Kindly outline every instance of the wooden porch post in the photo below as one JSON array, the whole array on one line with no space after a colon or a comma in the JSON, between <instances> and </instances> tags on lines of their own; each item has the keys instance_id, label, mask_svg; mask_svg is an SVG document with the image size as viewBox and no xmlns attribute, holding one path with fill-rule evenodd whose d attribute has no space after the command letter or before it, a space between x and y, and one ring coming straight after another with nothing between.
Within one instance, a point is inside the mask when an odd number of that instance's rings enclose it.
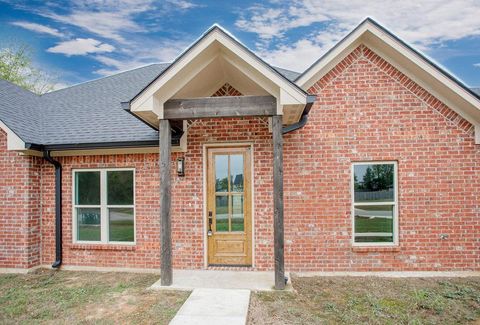
<instances>
[{"instance_id":1,"label":"wooden porch post","mask_svg":"<svg viewBox=\"0 0 480 325\"><path fill-rule=\"evenodd\" d=\"M284 259L284 216L283 193L283 145L282 122L282 116L273 116L272 119L273 155L273 188L274 210L274 247L275 269L275 288L280 290L285 288Z\"/></svg>"},{"instance_id":2,"label":"wooden porch post","mask_svg":"<svg viewBox=\"0 0 480 325\"><path fill-rule=\"evenodd\" d=\"M172 284L172 252L171 229L171 216L170 212L171 206L171 189L170 170L171 148L171 130L169 120L160 120L159 125L159 157L160 179L160 216L161 238L161 285L168 286Z\"/></svg>"}]
</instances>

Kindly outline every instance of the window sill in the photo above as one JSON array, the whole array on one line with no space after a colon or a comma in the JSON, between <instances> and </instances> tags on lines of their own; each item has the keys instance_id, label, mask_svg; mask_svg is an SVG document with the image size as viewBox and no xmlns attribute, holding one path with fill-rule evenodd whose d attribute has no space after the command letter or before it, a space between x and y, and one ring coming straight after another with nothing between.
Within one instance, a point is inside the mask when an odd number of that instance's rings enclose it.
<instances>
[{"instance_id":1,"label":"window sill","mask_svg":"<svg viewBox=\"0 0 480 325\"><path fill-rule=\"evenodd\" d=\"M97 244L79 243L75 243L70 245L70 249L77 250L100 250L121 251L132 251L136 250L136 245L134 244L129 245L115 244Z\"/></svg>"},{"instance_id":2,"label":"window sill","mask_svg":"<svg viewBox=\"0 0 480 325\"><path fill-rule=\"evenodd\" d=\"M355 252L360 253L379 252L399 252L401 248L399 247L401 246L352 246L352 251Z\"/></svg>"}]
</instances>

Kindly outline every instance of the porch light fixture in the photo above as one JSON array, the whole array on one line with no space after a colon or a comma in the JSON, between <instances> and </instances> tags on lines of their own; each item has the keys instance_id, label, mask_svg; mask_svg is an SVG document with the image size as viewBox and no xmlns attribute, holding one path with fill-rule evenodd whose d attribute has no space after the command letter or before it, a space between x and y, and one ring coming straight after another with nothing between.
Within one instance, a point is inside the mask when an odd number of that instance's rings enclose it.
<instances>
[{"instance_id":1,"label":"porch light fixture","mask_svg":"<svg viewBox=\"0 0 480 325\"><path fill-rule=\"evenodd\" d=\"M181 158L177 158L177 175L181 177L185 176L185 162L184 157L179 157Z\"/></svg>"}]
</instances>

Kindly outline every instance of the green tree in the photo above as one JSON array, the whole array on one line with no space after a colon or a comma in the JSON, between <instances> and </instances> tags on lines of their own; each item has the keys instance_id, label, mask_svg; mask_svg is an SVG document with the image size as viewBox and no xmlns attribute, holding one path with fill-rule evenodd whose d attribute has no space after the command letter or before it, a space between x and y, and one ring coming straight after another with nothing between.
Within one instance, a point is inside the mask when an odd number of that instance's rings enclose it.
<instances>
[{"instance_id":1,"label":"green tree","mask_svg":"<svg viewBox=\"0 0 480 325\"><path fill-rule=\"evenodd\" d=\"M7 47L0 50L0 78L11 82L23 88L38 94L43 94L54 89L54 84L50 76L44 72L34 67L32 63L32 54L30 49L24 45L16 47Z\"/></svg>"}]
</instances>

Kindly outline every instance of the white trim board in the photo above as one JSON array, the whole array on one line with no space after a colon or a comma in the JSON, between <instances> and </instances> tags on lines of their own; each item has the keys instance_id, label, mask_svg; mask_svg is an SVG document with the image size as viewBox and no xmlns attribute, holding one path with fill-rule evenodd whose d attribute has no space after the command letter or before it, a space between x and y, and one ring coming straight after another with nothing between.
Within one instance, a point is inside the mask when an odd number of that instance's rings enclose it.
<instances>
[{"instance_id":1,"label":"white trim board","mask_svg":"<svg viewBox=\"0 0 480 325\"><path fill-rule=\"evenodd\" d=\"M221 57L247 76L251 80L277 99L277 114L283 115L283 105L306 105L308 95L301 89L278 73L241 44L234 39L222 28L216 26L211 29L177 58L171 66L133 99L130 104L131 112L146 118L152 118L151 113L155 114L159 119L163 119L163 104L174 95L205 68L218 57ZM218 78L223 79L224 75Z\"/></svg>"},{"instance_id":2,"label":"white trim board","mask_svg":"<svg viewBox=\"0 0 480 325\"><path fill-rule=\"evenodd\" d=\"M405 75L445 104L475 127L475 143L480 145L480 100L456 82L450 78L437 67L393 36L388 31L372 21L367 19L323 57L309 68L295 81L302 89L307 90L325 75L357 47L362 44L369 48Z\"/></svg>"}]
</instances>

